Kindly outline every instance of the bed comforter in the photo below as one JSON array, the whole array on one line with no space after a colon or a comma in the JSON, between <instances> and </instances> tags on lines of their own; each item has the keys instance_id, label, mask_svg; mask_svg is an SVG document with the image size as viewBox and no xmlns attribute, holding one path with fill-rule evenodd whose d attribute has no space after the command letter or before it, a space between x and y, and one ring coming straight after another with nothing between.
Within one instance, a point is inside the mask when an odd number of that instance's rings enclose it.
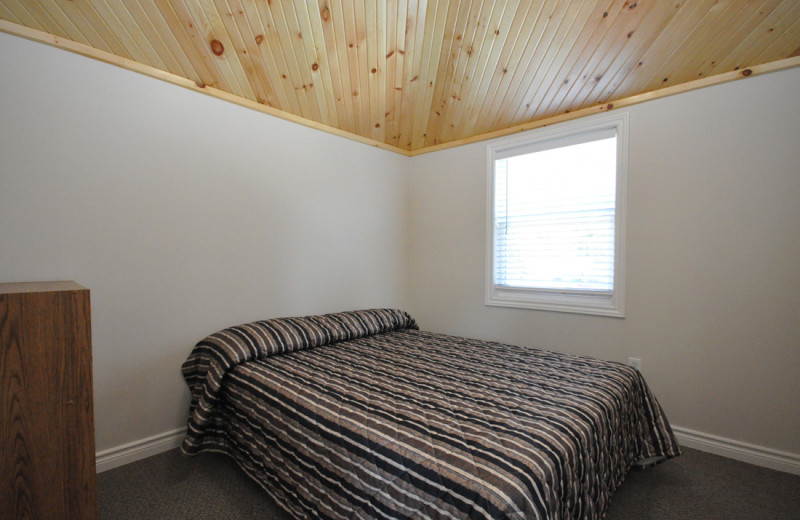
<instances>
[{"instance_id":1,"label":"bed comforter","mask_svg":"<svg viewBox=\"0 0 800 520\"><path fill-rule=\"evenodd\" d=\"M662 410L639 372L623 364L535 349L419 331L413 319L403 311L384 309L262 321L225 329L198 343L182 368L192 396L187 435L181 448L188 454L210 451L227 453L294 518L359 519L407 518L412 519L602 519L612 494L634 463L646 459L675 457L681 452Z\"/></svg>"}]
</instances>

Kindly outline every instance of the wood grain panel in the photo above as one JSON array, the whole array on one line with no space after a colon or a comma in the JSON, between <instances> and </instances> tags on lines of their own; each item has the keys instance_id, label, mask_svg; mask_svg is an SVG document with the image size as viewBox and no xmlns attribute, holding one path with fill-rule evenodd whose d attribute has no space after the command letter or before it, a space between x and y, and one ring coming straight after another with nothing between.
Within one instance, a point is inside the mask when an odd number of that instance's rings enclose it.
<instances>
[{"instance_id":1,"label":"wood grain panel","mask_svg":"<svg viewBox=\"0 0 800 520\"><path fill-rule=\"evenodd\" d=\"M166 72L192 81L200 87L215 87L207 93L253 107L260 105L283 112L286 118L388 149L401 148L410 153L490 135L599 106L622 106L623 101L682 85L713 76L732 78L727 73L777 63L800 53L800 0L542 0L534 2L519 0L294 0L253 2L241 0L133 0L125 3L106 0L0 0L0 19L25 28L9 31L29 37L31 28L54 36L38 40L76 50L65 38L97 50L98 59L126 66L129 59L160 72L148 75L166 78Z\"/></svg>"},{"instance_id":2,"label":"wood grain panel","mask_svg":"<svg viewBox=\"0 0 800 520\"><path fill-rule=\"evenodd\" d=\"M3 453L0 463L0 519L96 519L96 498L89 291L73 283L51 284L0 284L0 372L2 412L0 416L0 443Z\"/></svg>"}]
</instances>

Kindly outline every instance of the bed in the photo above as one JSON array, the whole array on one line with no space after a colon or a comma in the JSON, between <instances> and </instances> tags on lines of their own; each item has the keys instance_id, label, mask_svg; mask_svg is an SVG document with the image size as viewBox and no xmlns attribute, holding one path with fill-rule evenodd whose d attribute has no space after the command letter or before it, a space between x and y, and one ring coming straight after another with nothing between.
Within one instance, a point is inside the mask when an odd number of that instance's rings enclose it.
<instances>
[{"instance_id":1,"label":"bed","mask_svg":"<svg viewBox=\"0 0 800 520\"><path fill-rule=\"evenodd\" d=\"M635 463L667 460L681 453L663 411L639 372L624 364L518 346L420 331L411 315L396 309L376 309L305 317L271 319L232 327L213 334L197 344L181 368L192 395L187 432L182 447L183 453L220 452L228 455L294 518L353 519L602 519L612 494Z\"/></svg>"}]
</instances>

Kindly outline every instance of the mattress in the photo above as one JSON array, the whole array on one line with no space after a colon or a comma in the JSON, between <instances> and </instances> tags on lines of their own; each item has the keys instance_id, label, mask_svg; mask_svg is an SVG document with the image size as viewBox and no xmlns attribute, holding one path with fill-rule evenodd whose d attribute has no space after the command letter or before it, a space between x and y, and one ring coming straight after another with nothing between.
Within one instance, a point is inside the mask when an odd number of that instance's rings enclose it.
<instances>
[{"instance_id":1,"label":"mattress","mask_svg":"<svg viewBox=\"0 0 800 520\"><path fill-rule=\"evenodd\" d=\"M602 519L613 493L634 464L643 460L665 460L681 453L665 415L640 373L624 364L524 347L420 331L408 313L390 308L256 322L226 329L199 342L182 368L193 395L188 427L182 450L189 455L207 451L226 453L294 518L355 519L398 518L507 519Z\"/></svg>"}]
</instances>

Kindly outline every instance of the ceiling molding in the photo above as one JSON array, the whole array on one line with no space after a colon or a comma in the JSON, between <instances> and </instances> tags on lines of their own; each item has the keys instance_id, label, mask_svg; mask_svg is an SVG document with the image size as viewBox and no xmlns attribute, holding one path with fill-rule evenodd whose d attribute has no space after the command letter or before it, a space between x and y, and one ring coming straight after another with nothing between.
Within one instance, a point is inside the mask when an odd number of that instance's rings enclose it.
<instances>
[{"instance_id":1,"label":"ceiling molding","mask_svg":"<svg viewBox=\"0 0 800 520\"><path fill-rule=\"evenodd\" d=\"M119 2L100 0L65 2L58 0L0 0L0 31L63 49L289 121L402 155L413 156L495 138L701 88L800 65L800 0L677 0L673 2L620 0L472 0L466 3L435 0L280 2L245 2L241 0L158 0Z\"/></svg>"},{"instance_id":2,"label":"ceiling molding","mask_svg":"<svg viewBox=\"0 0 800 520\"><path fill-rule=\"evenodd\" d=\"M488 140L547 126L596 114L610 111L707 87L743 79L751 78L768 73L789 69L800 66L800 55L790 58L755 66L741 70L724 73L625 98L597 105L572 112L561 114L484 134L408 152L409 156L414 156Z\"/></svg>"},{"instance_id":3,"label":"ceiling molding","mask_svg":"<svg viewBox=\"0 0 800 520\"><path fill-rule=\"evenodd\" d=\"M34 29L0 19L0 32L2 32L61 49L160 80L203 94L291 122L403 155L408 155L409 151L372 139L368 138L279 110L210 86L203 85L171 73L76 42Z\"/></svg>"}]
</instances>

